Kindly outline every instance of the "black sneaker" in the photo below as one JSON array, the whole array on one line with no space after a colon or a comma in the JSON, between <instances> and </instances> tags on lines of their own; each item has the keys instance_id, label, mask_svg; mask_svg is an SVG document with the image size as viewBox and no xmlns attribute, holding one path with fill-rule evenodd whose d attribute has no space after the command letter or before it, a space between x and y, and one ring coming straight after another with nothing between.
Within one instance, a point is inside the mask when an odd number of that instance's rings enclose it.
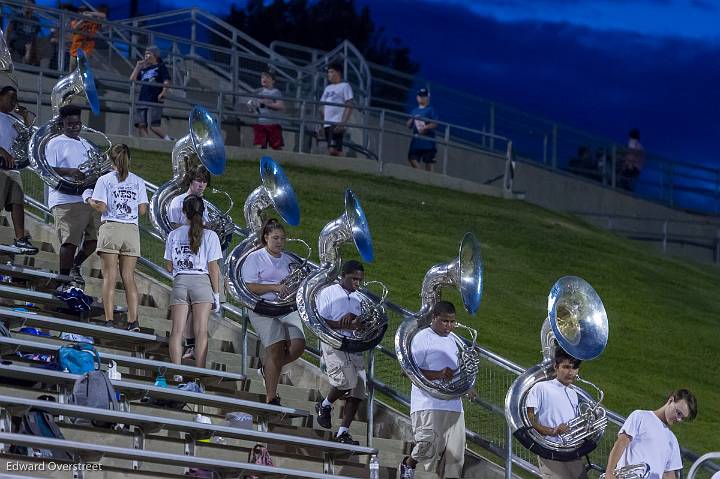
<instances>
[{"instance_id":1,"label":"black sneaker","mask_svg":"<svg viewBox=\"0 0 720 479\"><path fill-rule=\"evenodd\" d=\"M140 328L138 320L133 322L128 322L127 325L127 331L132 332L140 332Z\"/></svg>"},{"instance_id":2,"label":"black sneaker","mask_svg":"<svg viewBox=\"0 0 720 479\"><path fill-rule=\"evenodd\" d=\"M31 244L29 235L15 240L13 245L17 248L21 250L21 254L30 255L34 255L38 253L39 249Z\"/></svg>"},{"instance_id":3,"label":"black sneaker","mask_svg":"<svg viewBox=\"0 0 720 479\"><path fill-rule=\"evenodd\" d=\"M346 444L355 445L359 445L359 441L357 441L353 440L352 436L346 431L341 434L342 435L336 436L333 440L336 442Z\"/></svg>"},{"instance_id":4,"label":"black sneaker","mask_svg":"<svg viewBox=\"0 0 720 479\"><path fill-rule=\"evenodd\" d=\"M109 321L105 321L104 326L110 328L114 328L115 326L114 321L112 320L107 320Z\"/></svg>"},{"instance_id":5,"label":"black sneaker","mask_svg":"<svg viewBox=\"0 0 720 479\"><path fill-rule=\"evenodd\" d=\"M277 396L270 401L266 403L269 405L272 405L281 406L280 397L279 395L275 395Z\"/></svg>"},{"instance_id":6,"label":"black sneaker","mask_svg":"<svg viewBox=\"0 0 720 479\"><path fill-rule=\"evenodd\" d=\"M81 287L85 285L85 281L81 273L80 268L79 266L73 266L73 267L70 272L69 275L72 281L73 282L81 286Z\"/></svg>"},{"instance_id":7,"label":"black sneaker","mask_svg":"<svg viewBox=\"0 0 720 479\"><path fill-rule=\"evenodd\" d=\"M317 421L320 426L326 429L331 429L331 418L332 406L322 406L323 400L321 400L316 403L315 408L317 415Z\"/></svg>"},{"instance_id":8,"label":"black sneaker","mask_svg":"<svg viewBox=\"0 0 720 479\"><path fill-rule=\"evenodd\" d=\"M398 467L398 479L414 479L414 475L415 469L410 467L405 464L405 457Z\"/></svg>"}]
</instances>

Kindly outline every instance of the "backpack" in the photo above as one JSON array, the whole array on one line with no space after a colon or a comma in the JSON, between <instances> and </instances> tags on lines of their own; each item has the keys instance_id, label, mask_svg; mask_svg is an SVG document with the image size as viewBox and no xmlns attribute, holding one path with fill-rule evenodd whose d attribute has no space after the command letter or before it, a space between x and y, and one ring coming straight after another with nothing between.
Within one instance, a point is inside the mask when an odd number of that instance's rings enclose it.
<instances>
[{"instance_id":1,"label":"backpack","mask_svg":"<svg viewBox=\"0 0 720 479\"><path fill-rule=\"evenodd\" d=\"M260 444L256 444L253 448L249 453L248 459L248 463L261 465L274 466L273 462L269 454L268 449ZM259 479L259 476L251 475L246 475L243 479Z\"/></svg>"},{"instance_id":2,"label":"backpack","mask_svg":"<svg viewBox=\"0 0 720 479\"><path fill-rule=\"evenodd\" d=\"M58 348L57 359L59 370L75 374L82 374L91 371L100 369L100 358L99 354L91 344L85 343L75 343Z\"/></svg>"},{"instance_id":3,"label":"backpack","mask_svg":"<svg viewBox=\"0 0 720 479\"><path fill-rule=\"evenodd\" d=\"M39 409L32 408L20 417L20 421L18 433L36 436L60 439L64 439L63 435L54 421L52 415ZM67 451L59 449L35 449L30 447L20 446L12 446L10 450L11 453L26 455L33 457L40 457L64 460L73 460L72 455Z\"/></svg>"},{"instance_id":4,"label":"backpack","mask_svg":"<svg viewBox=\"0 0 720 479\"><path fill-rule=\"evenodd\" d=\"M89 407L110 410L120 411L121 409L117 398L117 394L106 373L98 370L94 370L85 373L79 378L75 382L72 393L68 400L68 404L72 404ZM92 420L91 423L96 427L108 428L114 426L114 423L102 421ZM76 424L88 423L86 419L77 418L74 422Z\"/></svg>"}]
</instances>

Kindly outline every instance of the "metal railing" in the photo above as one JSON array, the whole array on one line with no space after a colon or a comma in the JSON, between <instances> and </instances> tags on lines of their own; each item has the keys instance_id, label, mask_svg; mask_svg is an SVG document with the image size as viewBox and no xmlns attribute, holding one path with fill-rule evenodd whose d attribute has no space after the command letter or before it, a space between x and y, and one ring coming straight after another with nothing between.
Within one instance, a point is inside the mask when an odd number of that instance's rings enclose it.
<instances>
[{"instance_id":1,"label":"metal railing","mask_svg":"<svg viewBox=\"0 0 720 479\"><path fill-rule=\"evenodd\" d=\"M539 475L535 456L518 443L512 436L505 419L504 410L504 401L506 393L515 378L524 371L523 367L485 348L480 348L482 359L476 386L478 397L472 401L464 400L466 423L466 435L469 443L480 447L505 460L506 466L512 464L533 475ZM395 354L392 335L386 337L368 356L367 378L368 384L367 444L372 447L375 401L384 402L376 398L376 390L409 409L410 380L401 371ZM140 226L143 237L143 255L139 260L140 264L158 277L171 282L171 276L161 265L164 247L160 236L144 219ZM243 308L229 302L222 305L223 311L242 328L241 372L246 375L248 367L248 334L256 335L249 328L249 322ZM625 418L617 413L608 410L608 428L598 447L589 457L594 464L603 464L609 453L617 433ZM44 195L44 184L27 168L23 173L27 203L48 216L49 212L42 199ZM401 306L388 301L385 304L392 325L397 325L404 318L411 313ZM311 357L320 360L319 338L314 348L308 340L306 351ZM682 449L683 459L689 463L699 458L697 453ZM233 232L243 239L247 231L235 224ZM146 182L149 192L157 192L157 185ZM306 337L311 337L310 331L306 330ZM144 239L158 239L156 243Z\"/></svg>"}]
</instances>

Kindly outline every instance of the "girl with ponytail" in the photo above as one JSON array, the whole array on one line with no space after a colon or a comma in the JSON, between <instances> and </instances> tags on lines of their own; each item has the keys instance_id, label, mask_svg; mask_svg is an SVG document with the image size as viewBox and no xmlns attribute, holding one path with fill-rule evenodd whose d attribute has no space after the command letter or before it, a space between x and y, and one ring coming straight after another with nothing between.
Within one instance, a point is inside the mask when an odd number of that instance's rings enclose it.
<instances>
[{"instance_id":1,"label":"girl with ponytail","mask_svg":"<svg viewBox=\"0 0 720 479\"><path fill-rule=\"evenodd\" d=\"M171 313L172 327L169 343L170 355L173 363L180 364L182 359L182 338L190 310L192 311L192 320L195 337L195 358L197 367L205 367L207 352L207 324L211 310L220 311L219 291L220 275L218 260L223 259L219 238L214 231L204 228L203 216L205 212L205 205L203 199L196 195L188 195L183 202L182 210L188 223L172 231L167 237L164 257L167 261L167 270L173 274L173 284L170 309Z\"/></svg>"},{"instance_id":2,"label":"girl with ponytail","mask_svg":"<svg viewBox=\"0 0 720 479\"><path fill-rule=\"evenodd\" d=\"M129 171L130 159L130 149L124 144L115 144L109 152L115 170L100 177L93 190L86 190L83 196L90 206L102 214L97 243L97 252L102 260L103 288L102 296L107 328L113 326L114 297L118 265L123 283L128 307L128 319L127 330L132 331L139 331L138 303L138 294L134 276L137 259L140 255L140 239L138 225L138 217L147 213L148 207L148 198L144 180Z\"/></svg>"}]
</instances>

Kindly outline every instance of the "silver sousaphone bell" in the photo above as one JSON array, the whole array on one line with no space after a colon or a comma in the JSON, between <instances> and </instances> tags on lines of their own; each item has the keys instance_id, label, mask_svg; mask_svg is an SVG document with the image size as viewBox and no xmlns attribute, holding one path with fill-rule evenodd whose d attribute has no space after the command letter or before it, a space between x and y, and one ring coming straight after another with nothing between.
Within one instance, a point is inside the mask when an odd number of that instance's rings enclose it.
<instances>
[{"instance_id":1,"label":"silver sousaphone bell","mask_svg":"<svg viewBox=\"0 0 720 479\"><path fill-rule=\"evenodd\" d=\"M310 248L303 240L289 238L288 242L299 242L305 245L308 250L307 257L303 258L290 251L285 252L293 258L292 273L285 283L293 294L272 300L263 298L252 293L243 280L241 273L244 262L249 254L263 247L261 241L263 220L262 212L272 207L288 225L297 226L300 222L300 211L296 195L287 177L280 166L268 156L262 156L260 164L261 185L251 192L244 204L247 238L234 248L226 260L229 291L242 305L261 315L270 316L279 316L287 314L297 309L295 302L295 292L310 269L308 262L310 254Z\"/></svg>"},{"instance_id":2,"label":"silver sousaphone bell","mask_svg":"<svg viewBox=\"0 0 720 479\"><path fill-rule=\"evenodd\" d=\"M407 314L398 328L395 337L395 349L400 365L414 385L424 390L434 397L445 400L458 398L472 389L476 381L480 358L479 351L476 344L477 332L473 329L458 323L457 327L469 330L472 338L469 344L454 333L450 335L457 345L459 356L458 361L459 367L452 379L448 381L431 381L424 376L414 359L411 348L413 337L422 329L430 324L433 308L440 299L441 287L452 286L459 290L466 311L471 314L475 314L479 307L482 295L483 283L483 269L479 243L474 234L467 232L462 239L457 257L449 262L435 265L428 270L423 281L421 292L421 307L418 312Z\"/></svg>"},{"instance_id":3,"label":"silver sousaphone bell","mask_svg":"<svg viewBox=\"0 0 720 479\"><path fill-rule=\"evenodd\" d=\"M388 327L388 319L382 304L384 297L378 297L366 290L361 289L356 292L361 298L361 315L356 319L365 329L363 336L347 337L328 327L326 321L318 312L315 299L318 293L327 286L336 282L342 266L342 259L340 255L340 247L351 240L364 261L371 263L374 259L373 243L366 216L360 202L351 190L347 188L344 199L345 207L342 215L325 225L319 236L318 249L320 260L320 267L307 276L298 289L296 296L298 312L305 325L324 342L334 348L347 352L359 352L371 349L381 341Z\"/></svg>"},{"instance_id":4,"label":"silver sousaphone bell","mask_svg":"<svg viewBox=\"0 0 720 479\"><path fill-rule=\"evenodd\" d=\"M570 461L584 456L595 449L605 430L607 423L606 411L600 405L603 398L603 391L590 382L578 377L577 380L594 388L600 396L596 399L582 388L575 388L580 402L578 416L567 424L571 431L560 436L560 442L551 440L534 429L527 415L526 399L531 388L538 382L555 378L554 361L556 349L560 347L573 357L582 360L590 360L599 356L606 347L608 335L608 320L602 301L591 285L581 278L574 276L563 276L552 286L548 298L548 315L541 329L542 362L528 369L515 380L507 392L505 404L505 415L514 435L526 448L547 459L562 461Z\"/></svg>"},{"instance_id":5,"label":"silver sousaphone bell","mask_svg":"<svg viewBox=\"0 0 720 479\"><path fill-rule=\"evenodd\" d=\"M221 130L209 111L201 106L195 106L188 117L188 125L189 133L177 141L171 154L173 174L173 178L160 186L153 196L150 203L149 218L153 226L164 240L174 228L168 214L169 205L175 197L185 192L187 185L183 185L183 179L187 171L201 164L213 175L222 175L226 165L225 149ZM234 204L231 197L223 191L213 188L209 192L223 194L229 199L229 208L224 212L208 201L204 202L208 209L209 223L205 226L217 233L223 250L228 247L232 239L234 224L229 214Z\"/></svg>"}]
</instances>

